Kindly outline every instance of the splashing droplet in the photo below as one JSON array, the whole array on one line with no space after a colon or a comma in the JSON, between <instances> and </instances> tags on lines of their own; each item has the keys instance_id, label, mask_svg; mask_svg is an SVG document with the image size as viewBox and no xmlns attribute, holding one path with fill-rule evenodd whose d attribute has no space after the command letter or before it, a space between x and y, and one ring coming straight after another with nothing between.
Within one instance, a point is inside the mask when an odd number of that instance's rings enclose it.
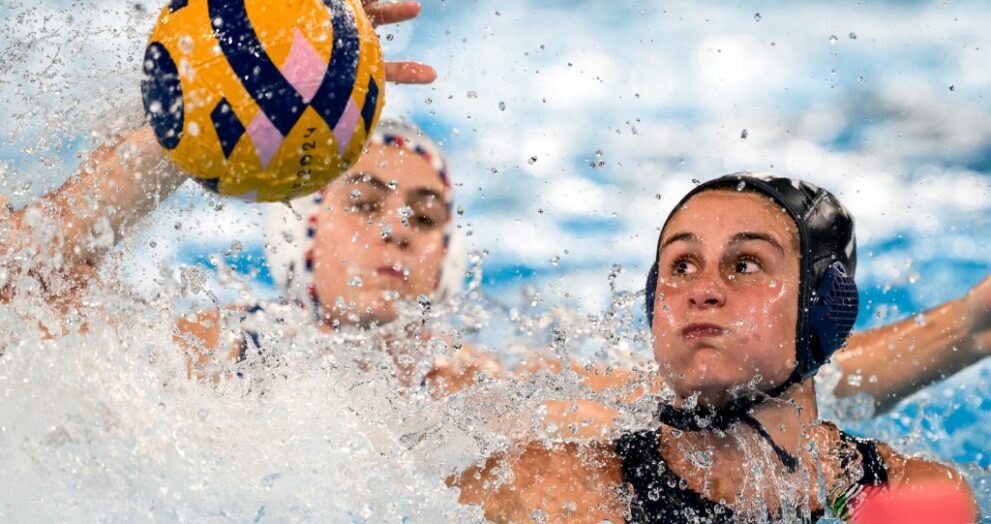
<instances>
[{"instance_id":1,"label":"splashing droplet","mask_svg":"<svg viewBox=\"0 0 991 524\"><path fill-rule=\"evenodd\" d=\"M839 40L837 36L835 35L831 35L829 38L829 43L835 45L838 41Z\"/></svg>"}]
</instances>

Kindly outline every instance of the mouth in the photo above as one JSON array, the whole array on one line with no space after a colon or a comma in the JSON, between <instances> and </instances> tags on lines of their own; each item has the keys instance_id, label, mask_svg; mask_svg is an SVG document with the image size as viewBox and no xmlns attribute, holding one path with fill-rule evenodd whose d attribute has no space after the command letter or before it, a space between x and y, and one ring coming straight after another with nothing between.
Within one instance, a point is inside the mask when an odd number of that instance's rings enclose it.
<instances>
[{"instance_id":1,"label":"mouth","mask_svg":"<svg viewBox=\"0 0 991 524\"><path fill-rule=\"evenodd\" d=\"M726 329L714 324L704 323L694 323L686 326L680 332L681 337L685 339L710 338L718 337L723 335L726 333Z\"/></svg>"},{"instance_id":2,"label":"mouth","mask_svg":"<svg viewBox=\"0 0 991 524\"><path fill-rule=\"evenodd\" d=\"M381 266L375 269L377 274L383 276L393 278L400 280L405 280L406 276L403 271L393 266Z\"/></svg>"}]
</instances>

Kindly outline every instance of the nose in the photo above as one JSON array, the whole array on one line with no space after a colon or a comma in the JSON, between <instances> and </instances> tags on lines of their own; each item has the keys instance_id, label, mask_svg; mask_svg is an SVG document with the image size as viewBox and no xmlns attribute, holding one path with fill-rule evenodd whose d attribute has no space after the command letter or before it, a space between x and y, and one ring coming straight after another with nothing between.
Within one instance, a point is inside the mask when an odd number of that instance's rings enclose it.
<instances>
[{"instance_id":1,"label":"nose","mask_svg":"<svg viewBox=\"0 0 991 524\"><path fill-rule=\"evenodd\" d=\"M381 216L381 236L385 244L394 244L401 250L405 250L409 249L412 238L413 231L407 219L404 220L400 213L400 209L403 209L404 203L401 202L397 203L390 202L386 208L388 211Z\"/></svg>"},{"instance_id":2,"label":"nose","mask_svg":"<svg viewBox=\"0 0 991 524\"><path fill-rule=\"evenodd\" d=\"M722 286L721 281L718 277L703 277L696 280L691 284L692 287L688 294L689 304L694 308L702 310L725 306L725 291Z\"/></svg>"}]
</instances>

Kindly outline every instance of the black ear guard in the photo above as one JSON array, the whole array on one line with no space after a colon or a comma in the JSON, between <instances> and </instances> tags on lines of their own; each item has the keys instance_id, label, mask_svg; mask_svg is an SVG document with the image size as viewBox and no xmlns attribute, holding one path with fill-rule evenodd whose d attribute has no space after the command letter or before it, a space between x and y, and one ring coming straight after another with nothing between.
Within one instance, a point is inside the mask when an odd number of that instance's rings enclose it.
<instances>
[{"instance_id":1,"label":"black ear guard","mask_svg":"<svg viewBox=\"0 0 991 524\"><path fill-rule=\"evenodd\" d=\"M795 370L804 378L814 375L820 366L828 360L834 352L842 346L852 330L859 310L859 300L857 288L853 278L847 273L845 265L841 262L833 262L820 279L817 291L812 298L812 305L809 312L810 343L804 346L807 353L803 358L798 358L799 368Z\"/></svg>"},{"instance_id":2,"label":"black ear guard","mask_svg":"<svg viewBox=\"0 0 991 524\"><path fill-rule=\"evenodd\" d=\"M796 357L798 364L787 384L791 384L812 376L841 347L852 330L859 308L858 294L854 278L856 263L856 247L853 218L833 194L801 180L740 173L721 177L697 186L682 199L674 209L678 209L691 197L705 190L729 188L754 192L767 196L784 208L794 220L799 230L802 258L800 264L799 318L796 333ZM654 262L648 274L645 289L647 322L652 327L658 277L659 238ZM783 390L786 385L782 384L778 389Z\"/></svg>"}]
</instances>

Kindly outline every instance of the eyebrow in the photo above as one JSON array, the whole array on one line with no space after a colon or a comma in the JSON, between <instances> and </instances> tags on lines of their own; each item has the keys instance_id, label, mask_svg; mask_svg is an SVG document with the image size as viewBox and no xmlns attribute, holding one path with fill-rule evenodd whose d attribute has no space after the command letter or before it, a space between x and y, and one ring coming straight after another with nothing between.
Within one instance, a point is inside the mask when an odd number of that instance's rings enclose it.
<instances>
[{"instance_id":1,"label":"eyebrow","mask_svg":"<svg viewBox=\"0 0 991 524\"><path fill-rule=\"evenodd\" d=\"M769 243L782 253L785 251L779 242L771 236L764 233L754 232L741 232L733 236L728 244L733 244L754 241L763 241Z\"/></svg>"},{"instance_id":2,"label":"eyebrow","mask_svg":"<svg viewBox=\"0 0 991 524\"><path fill-rule=\"evenodd\" d=\"M694 234L686 232L681 232L670 237L660 245L660 250L671 244L675 242L682 241L696 243L700 242Z\"/></svg>"},{"instance_id":3,"label":"eyebrow","mask_svg":"<svg viewBox=\"0 0 991 524\"><path fill-rule=\"evenodd\" d=\"M381 190L386 191L390 190L389 186L384 181L372 174L365 172L358 172L349 176L346 182L349 183L365 183Z\"/></svg>"},{"instance_id":4,"label":"eyebrow","mask_svg":"<svg viewBox=\"0 0 991 524\"><path fill-rule=\"evenodd\" d=\"M408 196L408 200L421 200L427 198L432 197L443 206L447 206L447 201L445 197L441 192L431 188L422 186L409 191Z\"/></svg>"}]
</instances>

